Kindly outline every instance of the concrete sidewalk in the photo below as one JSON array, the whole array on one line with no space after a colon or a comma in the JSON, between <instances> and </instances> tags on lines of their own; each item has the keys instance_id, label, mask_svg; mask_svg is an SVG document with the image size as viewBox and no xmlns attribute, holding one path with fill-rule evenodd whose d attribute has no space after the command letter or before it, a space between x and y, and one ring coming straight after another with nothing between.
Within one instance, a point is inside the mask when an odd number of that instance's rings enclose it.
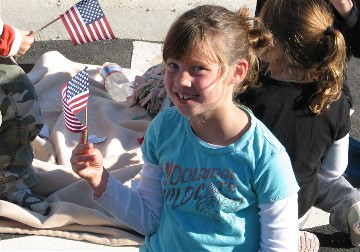
<instances>
[{"instance_id":1,"label":"concrete sidewalk","mask_svg":"<svg viewBox=\"0 0 360 252\"><path fill-rule=\"evenodd\" d=\"M149 41L162 41L170 25L178 15L195 6L203 4L216 4L224 6L230 9L235 10L244 5L248 6L254 13L256 1L236 0L238 1L224 0L198 0L194 1L188 0L153 0L149 1L145 0L98 0L111 26L116 37L122 39L127 39ZM2 0L0 3L0 15L4 22L19 28L29 29L35 31L57 18L80 0L53 0L49 1L39 0ZM60 19L45 29L36 36L37 41L59 40L70 39Z\"/></svg>"}]
</instances>

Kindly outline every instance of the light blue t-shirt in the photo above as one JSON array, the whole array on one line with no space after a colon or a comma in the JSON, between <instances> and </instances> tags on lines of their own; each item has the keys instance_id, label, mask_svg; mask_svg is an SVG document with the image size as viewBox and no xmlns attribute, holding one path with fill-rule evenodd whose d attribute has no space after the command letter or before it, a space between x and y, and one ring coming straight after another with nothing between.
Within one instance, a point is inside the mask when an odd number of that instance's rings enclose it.
<instances>
[{"instance_id":1,"label":"light blue t-shirt","mask_svg":"<svg viewBox=\"0 0 360 252\"><path fill-rule=\"evenodd\" d=\"M241 106L251 117L251 127L236 143L220 148L212 148L201 143L193 132L188 118L180 114L174 106L163 111L156 116L148 128L142 148L143 154L150 163L160 165L163 170L161 184L164 196L164 204L159 227L155 233L146 237L145 242L140 251L258 251L260 244L260 228L258 204L275 202L288 197L298 191L298 186L294 175L289 157L284 148L268 129L246 108Z\"/></svg>"}]
</instances>

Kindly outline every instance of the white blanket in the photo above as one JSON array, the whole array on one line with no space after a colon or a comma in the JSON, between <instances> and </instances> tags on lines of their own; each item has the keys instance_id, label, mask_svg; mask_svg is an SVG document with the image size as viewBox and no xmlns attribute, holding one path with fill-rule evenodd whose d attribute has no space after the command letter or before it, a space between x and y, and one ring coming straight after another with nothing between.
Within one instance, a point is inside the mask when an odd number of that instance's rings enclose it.
<instances>
[{"instance_id":1,"label":"white blanket","mask_svg":"<svg viewBox=\"0 0 360 252\"><path fill-rule=\"evenodd\" d=\"M37 137L34 143L35 157L33 164L37 171L41 182L32 189L37 193L46 196L51 208L50 212L45 216L27 210L6 201L0 201L0 233L9 233L32 234L60 237L76 240L82 240L105 245L114 246L141 245L144 238L114 218L106 211L92 202L92 193L85 181L81 180L72 172L69 161L72 151L81 136L70 132L65 128L61 100L61 87L86 66L83 64L70 61L58 52L48 52L40 57L28 75L35 85L40 101L45 124L49 126L49 139ZM139 106L130 107L127 103L120 104L112 100L105 90L100 75L101 66L87 65L90 78L90 96L88 106L88 134L100 137L107 137L106 141L94 144L104 155L104 166L121 181L130 185L129 181L135 178L141 168L141 156L140 145L137 139L143 136L151 118L148 116L134 121L133 116L145 114L145 110ZM137 75L143 74L131 69L125 69L127 76L131 81Z\"/></svg>"}]
</instances>

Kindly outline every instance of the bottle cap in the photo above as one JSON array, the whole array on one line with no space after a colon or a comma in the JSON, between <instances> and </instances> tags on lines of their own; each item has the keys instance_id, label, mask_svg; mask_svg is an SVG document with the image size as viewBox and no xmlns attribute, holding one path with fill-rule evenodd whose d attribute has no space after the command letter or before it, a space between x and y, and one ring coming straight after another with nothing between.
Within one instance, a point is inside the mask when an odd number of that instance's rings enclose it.
<instances>
[{"instance_id":1,"label":"bottle cap","mask_svg":"<svg viewBox=\"0 0 360 252\"><path fill-rule=\"evenodd\" d=\"M101 77L105 80L107 77L113 73L118 72L123 73L122 68L118 65L114 63L110 63L112 64L109 64L103 67L100 73Z\"/></svg>"}]
</instances>

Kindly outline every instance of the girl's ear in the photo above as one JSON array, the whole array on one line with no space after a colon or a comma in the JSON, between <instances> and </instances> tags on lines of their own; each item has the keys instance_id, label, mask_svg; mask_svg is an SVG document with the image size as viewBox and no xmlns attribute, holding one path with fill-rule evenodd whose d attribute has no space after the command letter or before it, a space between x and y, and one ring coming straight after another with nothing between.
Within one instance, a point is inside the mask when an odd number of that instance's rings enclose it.
<instances>
[{"instance_id":1,"label":"girl's ear","mask_svg":"<svg viewBox=\"0 0 360 252\"><path fill-rule=\"evenodd\" d=\"M248 63L244 58L233 63L231 67L232 69L231 74L232 74L230 83L234 84L238 84L242 82L245 78L248 71Z\"/></svg>"}]
</instances>

